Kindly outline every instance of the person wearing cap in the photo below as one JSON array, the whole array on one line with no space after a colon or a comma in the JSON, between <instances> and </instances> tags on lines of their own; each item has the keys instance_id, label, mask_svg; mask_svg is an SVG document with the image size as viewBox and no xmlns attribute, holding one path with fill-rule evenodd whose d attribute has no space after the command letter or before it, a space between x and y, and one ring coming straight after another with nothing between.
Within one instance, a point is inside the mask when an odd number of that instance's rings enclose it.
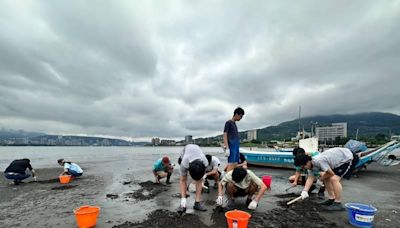
<instances>
[{"instance_id":1,"label":"person wearing cap","mask_svg":"<svg viewBox=\"0 0 400 228\"><path fill-rule=\"evenodd\" d=\"M225 154L226 157L228 157L228 162L227 171L233 170L239 162L240 158L239 148L240 146L240 138L237 126L236 127L236 122L241 120L242 119L244 115L244 110L239 107L234 110L234 112L233 116L230 120L226 121L223 134L223 147Z\"/></svg>"},{"instance_id":2,"label":"person wearing cap","mask_svg":"<svg viewBox=\"0 0 400 228\"><path fill-rule=\"evenodd\" d=\"M215 184L214 185L214 189L217 189L218 187L219 180L221 175L220 171L218 169L220 165L220 161L217 157L210 155L206 155L207 161L208 161L208 165L206 168L206 172L203 178L205 182L204 181L204 186L209 187L209 183L208 180L214 180Z\"/></svg>"},{"instance_id":3,"label":"person wearing cap","mask_svg":"<svg viewBox=\"0 0 400 228\"><path fill-rule=\"evenodd\" d=\"M251 170L245 169L242 167L236 167L236 168L226 173L226 174L222 179L219 184L218 195L216 202L218 206L223 206L223 202L224 190L226 191L226 196L228 199L228 203L224 206L229 210L234 209L234 199L237 197L247 197L246 204L250 210L255 210L262 197L267 189L267 187L260 178L255 175Z\"/></svg>"},{"instance_id":4,"label":"person wearing cap","mask_svg":"<svg viewBox=\"0 0 400 228\"><path fill-rule=\"evenodd\" d=\"M342 178L349 179L359 159L349 148L336 148L329 149L317 156L313 157L306 155L300 155L295 158L295 165L300 166L308 170L309 175L315 177L315 173L321 172L319 180L320 179L324 184L328 193L329 199L320 204L327 206L327 210L334 211L341 211L345 210L342 204L342 186L340 182ZM305 186L301 194L303 200L309 197L308 191L312 184L312 181L307 181Z\"/></svg>"},{"instance_id":5,"label":"person wearing cap","mask_svg":"<svg viewBox=\"0 0 400 228\"><path fill-rule=\"evenodd\" d=\"M29 169L31 173L34 180L35 181L37 181L37 176L34 169L32 167L28 158L23 158L25 159L20 159L12 161L10 165L5 169L4 173L6 178L12 180L14 180L13 181L15 185L19 185L19 184L24 182L21 181L31 176L29 173L26 173L26 170Z\"/></svg>"},{"instance_id":6,"label":"person wearing cap","mask_svg":"<svg viewBox=\"0 0 400 228\"><path fill-rule=\"evenodd\" d=\"M60 176L65 175L70 175L75 178L76 177L82 176L83 172L83 171L80 166L75 163L69 162L71 161L66 161L63 159L58 159L57 161L60 166L63 166L64 170L63 171L60 175Z\"/></svg>"},{"instance_id":7,"label":"person wearing cap","mask_svg":"<svg viewBox=\"0 0 400 228\"><path fill-rule=\"evenodd\" d=\"M170 161L169 157L165 156L163 158L159 159L154 163L153 168L153 173L155 178L155 182L158 183L160 183L160 179L167 177L166 178L166 184L170 184L170 178L172 174L173 170L173 166L170 162Z\"/></svg>"},{"instance_id":8,"label":"person wearing cap","mask_svg":"<svg viewBox=\"0 0 400 228\"><path fill-rule=\"evenodd\" d=\"M188 173L195 182L196 190L195 202L193 209L201 211L205 211L207 210L201 201L201 195L203 183L203 178L205 174L206 167L208 166L208 160L199 146L194 144L187 144L184 148L179 157L178 162L180 166L180 184L181 202L179 207L178 212L181 213L185 212L187 207L186 195L187 185L187 175Z\"/></svg>"}]
</instances>

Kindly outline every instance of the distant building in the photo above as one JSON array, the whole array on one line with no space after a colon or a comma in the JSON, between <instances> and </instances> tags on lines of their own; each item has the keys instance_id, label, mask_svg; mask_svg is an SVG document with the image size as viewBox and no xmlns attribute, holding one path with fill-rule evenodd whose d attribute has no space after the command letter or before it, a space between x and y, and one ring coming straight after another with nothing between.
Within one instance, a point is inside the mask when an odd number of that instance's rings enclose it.
<instances>
[{"instance_id":1,"label":"distant building","mask_svg":"<svg viewBox=\"0 0 400 228\"><path fill-rule=\"evenodd\" d=\"M316 127L316 135L318 139L320 142L331 141L335 140L338 137L342 138L346 138L347 136L347 124L346 122L344 123L332 123L332 126L324 127Z\"/></svg>"},{"instance_id":2,"label":"distant building","mask_svg":"<svg viewBox=\"0 0 400 228\"><path fill-rule=\"evenodd\" d=\"M165 139L161 140L160 146L161 145L168 146L172 146L176 144L175 140L168 140Z\"/></svg>"},{"instance_id":3,"label":"distant building","mask_svg":"<svg viewBox=\"0 0 400 228\"><path fill-rule=\"evenodd\" d=\"M248 130L247 133L247 139L248 141L257 140L257 130L255 129L253 130Z\"/></svg>"},{"instance_id":4,"label":"distant building","mask_svg":"<svg viewBox=\"0 0 400 228\"><path fill-rule=\"evenodd\" d=\"M154 144L155 146L160 145L160 138L152 138L152 142L151 140L153 146Z\"/></svg>"},{"instance_id":5,"label":"distant building","mask_svg":"<svg viewBox=\"0 0 400 228\"><path fill-rule=\"evenodd\" d=\"M395 140L400 141L400 135L393 135L392 137L391 135L391 140Z\"/></svg>"},{"instance_id":6,"label":"distant building","mask_svg":"<svg viewBox=\"0 0 400 228\"><path fill-rule=\"evenodd\" d=\"M193 139L192 135L186 135L185 138L185 143L188 144L193 143Z\"/></svg>"}]
</instances>

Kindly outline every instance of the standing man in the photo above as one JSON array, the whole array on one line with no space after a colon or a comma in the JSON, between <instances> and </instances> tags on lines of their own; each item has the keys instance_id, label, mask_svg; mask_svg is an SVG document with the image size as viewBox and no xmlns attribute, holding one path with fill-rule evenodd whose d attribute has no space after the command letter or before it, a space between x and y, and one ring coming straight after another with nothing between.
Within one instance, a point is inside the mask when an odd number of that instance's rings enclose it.
<instances>
[{"instance_id":1,"label":"standing man","mask_svg":"<svg viewBox=\"0 0 400 228\"><path fill-rule=\"evenodd\" d=\"M309 177L314 177L316 173L321 172L320 179L324 184L328 193L329 199L321 204L326 206L329 211L341 211L345 210L342 204L342 186L340 182L342 178L349 179L359 159L357 155L347 148L332 148L314 157L307 155L300 155L295 158L295 166L301 166L309 170ZM301 194L302 199L309 198L308 191L313 182L307 180L306 184Z\"/></svg>"},{"instance_id":2,"label":"standing man","mask_svg":"<svg viewBox=\"0 0 400 228\"><path fill-rule=\"evenodd\" d=\"M233 118L227 121L226 121L224 129L223 138L224 143L223 147L225 154L226 157L228 157L228 161L227 172L234 169L239 161L240 157L239 153L240 141L239 133L236 125L236 121L240 121L242 118L244 114L244 110L239 107L234 110ZM227 148L229 148L229 151L227 151Z\"/></svg>"},{"instance_id":3,"label":"standing man","mask_svg":"<svg viewBox=\"0 0 400 228\"><path fill-rule=\"evenodd\" d=\"M201 197L203 181L203 177L205 174L206 167L208 166L208 162L203 152L198 145L193 144L189 144L184 147L182 152L178 161L180 168L180 181L181 203L178 212L181 213L185 212L187 207L186 197L187 183L187 173L189 172L190 176L195 182L196 190L195 203L193 209L201 211L205 211L207 210L201 202Z\"/></svg>"},{"instance_id":4,"label":"standing man","mask_svg":"<svg viewBox=\"0 0 400 228\"><path fill-rule=\"evenodd\" d=\"M19 185L22 181L23 180L31 176L30 175L30 174L25 172L28 168L32 174L32 176L34 179L34 181L37 181L37 176L35 175L35 171L32 167L30 163L30 160L26 158L23 159L20 159L12 161L12 163L8 166L4 172L6 178L9 179L13 180L15 185Z\"/></svg>"},{"instance_id":5,"label":"standing man","mask_svg":"<svg viewBox=\"0 0 400 228\"><path fill-rule=\"evenodd\" d=\"M160 179L167 177L166 178L166 184L171 184L170 180L171 174L172 176L173 167L171 163L170 162L169 157L165 156L163 158L159 159L154 163L153 168L153 174L155 178L155 182L158 183L160 183Z\"/></svg>"}]
</instances>

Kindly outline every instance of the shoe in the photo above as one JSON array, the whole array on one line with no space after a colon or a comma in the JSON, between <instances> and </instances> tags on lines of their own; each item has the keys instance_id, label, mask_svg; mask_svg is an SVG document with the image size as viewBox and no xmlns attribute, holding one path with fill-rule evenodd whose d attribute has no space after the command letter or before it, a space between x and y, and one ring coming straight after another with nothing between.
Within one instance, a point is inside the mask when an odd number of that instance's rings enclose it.
<instances>
[{"instance_id":1,"label":"shoe","mask_svg":"<svg viewBox=\"0 0 400 228\"><path fill-rule=\"evenodd\" d=\"M166 182L167 185L170 185L171 183L168 179Z\"/></svg>"},{"instance_id":2,"label":"shoe","mask_svg":"<svg viewBox=\"0 0 400 228\"><path fill-rule=\"evenodd\" d=\"M334 203L334 199L329 199L321 203L320 204L320 205L327 206L329 206L333 204Z\"/></svg>"},{"instance_id":3,"label":"shoe","mask_svg":"<svg viewBox=\"0 0 400 228\"><path fill-rule=\"evenodd\" d=\"M326 210L331 211L344 211L345 209L341 203L339 202L333 202L330 206L326 207Z\"/></svg>"},{"instance_id":4,"label":"shoe","mask_svg":"<svg viewBox=\"0 0 400 228\"><path fill-rule=\"evenodd\" d=\"M196 210L203 211L207 211L207 210L201 202L195 202L193 209Z\"/></svg>"}]
</instances>

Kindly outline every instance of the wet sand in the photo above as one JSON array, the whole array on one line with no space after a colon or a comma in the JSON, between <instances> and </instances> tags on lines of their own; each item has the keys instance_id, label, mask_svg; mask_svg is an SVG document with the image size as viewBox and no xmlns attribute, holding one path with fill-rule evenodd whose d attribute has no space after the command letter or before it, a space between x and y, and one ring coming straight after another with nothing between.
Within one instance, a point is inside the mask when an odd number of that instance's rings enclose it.
<instances>
[{"instance_id":1,"label":"wet sand","mask_svg":"<svg viewBox=\"0 0 400 228\"><path fill-rule=\"evenodd\" d=\"M15 186L1 174L0 181L0 227L76 227L73 209L83 205L97 205L102 208L96 227L114 227L118 228L145 227L227 227L223 210L215 207L216 190L211 189L209 193L203 193L202 197L208 210L207 212L196 212L180 216L175 211L179 205L179 176L177 171L172 175L172 185L154 184L151 172L141 172L138 176L138 170L127 169L122 172L107 172L99 175L89 168L89 172L67 184L63 185L59 184L57 176L62 170L58 168L50 169L38 169L39 182L31 182L31 178L19 186ZM286 170L251 167L258 176L269 174L273 177L272 190L264 196L258 208L253 212L246 209L243 198L236 201L238 209L245 210L253 214L248 227L351 227L348 223L346 212L327 212L318 204L319 200L315 195L311 195L310 199L287 207L286 202L296 197L302 187L295 188L285 193L285 189L290 186L286 181L288 177L294 171ZM397 227L400 210L400 194L398 190L400 186L400 166L390 167L384 167L373 164L349 181L343 181L344 191L344 202L358 202L373 205L379 209L375 219L375 227ZM192 207L194 202L193 192L188 198L188 208Z\"/></svg>"}]
</instances>

